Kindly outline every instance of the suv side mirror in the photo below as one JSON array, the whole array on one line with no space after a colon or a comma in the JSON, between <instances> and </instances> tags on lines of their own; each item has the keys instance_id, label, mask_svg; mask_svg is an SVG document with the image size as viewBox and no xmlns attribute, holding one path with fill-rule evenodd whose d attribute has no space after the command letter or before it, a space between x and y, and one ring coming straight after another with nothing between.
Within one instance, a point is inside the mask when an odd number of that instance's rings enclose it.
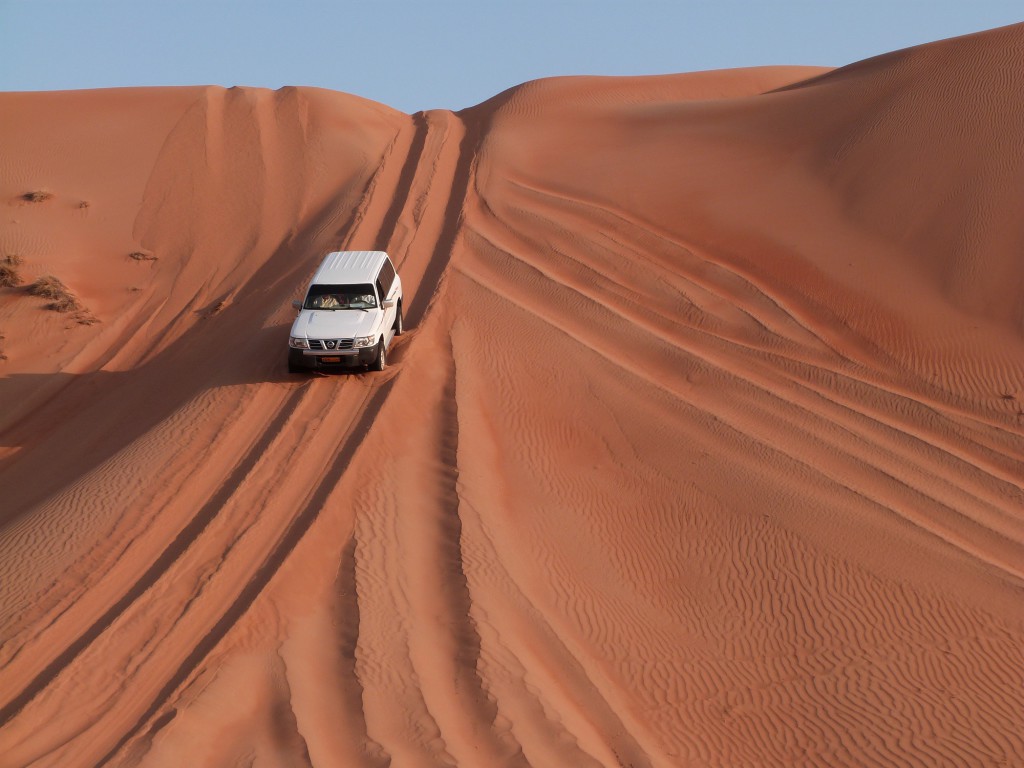
<instances>
[{"instance_id":1,"label":"suv side mirror","mask_svg":"<svg viewBox=\"0 0 1024 768\"><path fill-rule=\"evenodd\" d=\"M291 303L293 308L299 310L303 309L302 308L302 301L300 300L293 300Z\"/></svg>"},{"instance_id":2,"label":"suv side mirror","mask_svg":"<svg viewBox=\"0 0 1024 768\"><path fill-rule=\"evenodd\" d=\"M394 307L396 303L396 301L392 299L385 299L382 303L382 308L388 309Z\"/></svg>"}]
</instances>

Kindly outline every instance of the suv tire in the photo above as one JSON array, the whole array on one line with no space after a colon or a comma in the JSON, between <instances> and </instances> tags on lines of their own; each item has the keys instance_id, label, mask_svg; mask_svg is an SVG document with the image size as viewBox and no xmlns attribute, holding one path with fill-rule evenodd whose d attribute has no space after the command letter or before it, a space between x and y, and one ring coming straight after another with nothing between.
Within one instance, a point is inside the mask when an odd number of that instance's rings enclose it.
<instances>
[{"instance_id":1,"label":"suv tire","mask_svg":"<svg viewBox=\"0 0 1024 768\"><path fill-rule=\"evenodd\" d=\"M404 321L402 307L401 303L398 303L396 317L393 328L395 332L395 336L401 336L404 332Z\"/></svg>"},{"instance_id":2,"label":"suv tire","mask_svg":"<svg viewBox=\"0 0 1024 768\"><path fill-rule=\"evenodd\" d=\"M383 371L386 366L386 351L383 338L381 338L378 343L376 350L376 354L372 363L371 364L371 370L378 371Z\"/></svg>"}]
</instances>

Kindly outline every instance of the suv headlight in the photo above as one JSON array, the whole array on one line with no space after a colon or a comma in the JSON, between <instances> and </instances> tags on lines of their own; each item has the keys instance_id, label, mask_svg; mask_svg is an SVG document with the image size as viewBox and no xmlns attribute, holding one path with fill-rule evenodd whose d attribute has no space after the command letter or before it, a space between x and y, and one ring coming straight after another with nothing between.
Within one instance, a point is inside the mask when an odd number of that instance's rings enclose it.
<instances>
[{"instance_id":1,"label":"suv headlight","mask_svg":"<svg viewBox=\"0 0 1024 768\"><path fill-rule=\"evenodd\" d=\"M289 346L293 348L302 349L309 349L309 345L308 340L304 338L290 337L289 340Z\"/></svg>"},{"instance_id":2,"label":"suv headlight","mask_svg":"<svg viewBox=\"0 0 1024 768\"><path fill-rule=\"evenodd\" d=\"M363 348L373 346L375 342L375 336L371 335L369 336L355 337L353 341L353 348Z\"/></svg>"}]
</instances>

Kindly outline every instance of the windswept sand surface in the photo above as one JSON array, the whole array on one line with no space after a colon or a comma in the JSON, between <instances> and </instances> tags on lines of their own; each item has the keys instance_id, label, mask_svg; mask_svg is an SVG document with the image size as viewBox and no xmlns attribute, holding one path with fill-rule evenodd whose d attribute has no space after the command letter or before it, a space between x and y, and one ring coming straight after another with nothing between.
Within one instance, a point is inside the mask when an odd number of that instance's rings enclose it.
<instances>
[{"instance_id":1,"label":"windswept sand surface","mask_svg":"<svg viewBox=\"0 0 1024 768\"><path fill-rule=\"evenodd\" d=\"M21 280L0 296L0 766L623 766L1024 766L1024 215L1024 25L891 54L837 70L772 68L644 78L563 78L526 83L468 111L406 114L334 91L195 88L0 94L0 254ZM386 248L404 278L408 327L383 374L291 377L284 365L291 306L326 250ZM47 274L59 278L78 304L62 314L25 288Z\"/></svg>"}]
</instances>

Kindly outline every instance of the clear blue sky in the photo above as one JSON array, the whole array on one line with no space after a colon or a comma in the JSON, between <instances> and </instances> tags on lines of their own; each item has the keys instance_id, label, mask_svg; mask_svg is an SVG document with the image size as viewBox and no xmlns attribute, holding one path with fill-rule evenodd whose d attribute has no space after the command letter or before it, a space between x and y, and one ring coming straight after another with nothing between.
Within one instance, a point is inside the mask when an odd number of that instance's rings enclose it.
<instances>
[{"instance_id":1,"label":"clear blue sky","mask_svg":"<svg viewBox=\"0 0 1024 768\"><path fill-rule=\"evenodd\" d=\"M841 65L911 45L1024 21L1024 0L474 0L333 0L247 0L0 0L0 91L202 84L263 86L312 85L356 94L408 112L431 108L462 109L527 80L565 74L655 74L771 64Z\"/></svg>"}]
</instances>

